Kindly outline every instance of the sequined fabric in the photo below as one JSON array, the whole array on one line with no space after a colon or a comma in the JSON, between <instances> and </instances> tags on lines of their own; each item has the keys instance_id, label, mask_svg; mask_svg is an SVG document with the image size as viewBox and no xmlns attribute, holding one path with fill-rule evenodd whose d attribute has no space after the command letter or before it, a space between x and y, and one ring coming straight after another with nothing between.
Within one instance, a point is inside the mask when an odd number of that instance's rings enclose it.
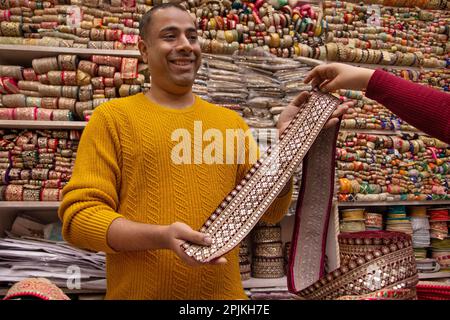
<instances>
[{"instance_id":1,"label":"sequined fabric","mask_svg":"<svg viewBox=\"0 0 450 320\"><path fill-rule=\"evenodd\" d=\"M394 299L416 299L415 287L418 282L418 278L411 237L405 233L378 231L372 232L344 233L339 235L339 243L342 248L341 253L341 267L327 274L316 282L305 289L297 293L301 298L319 300L341 299L362 300L381 298L388 299L390 295Z\"/></svg>"},{"instance_id":2,"label":"sequined fabric","mask_svg":"<svg viewBox=\"0 0 450 320\"><path fill-rule=\"evenodd\" d=\"M227 253L240 243L245 236L249 233L289 180L306 155L316 139L324 125L340 101L331 95L314 92L308 102L304 104L294 119L281 136L280 141L267 151L253 166L246 175L244 180L229 193L200 230L212 238L212 246L201 246L188 243L183 244L186 253L201 262L208 262Z\"/></svg>"}]
</instances>

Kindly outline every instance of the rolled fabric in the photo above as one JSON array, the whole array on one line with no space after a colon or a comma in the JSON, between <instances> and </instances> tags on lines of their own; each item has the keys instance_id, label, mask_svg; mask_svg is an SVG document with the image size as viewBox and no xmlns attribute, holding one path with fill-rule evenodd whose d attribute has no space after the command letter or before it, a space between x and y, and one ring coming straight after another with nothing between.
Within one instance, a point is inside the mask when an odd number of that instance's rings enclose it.
<instances>
[{"instance_id":1,"label":"rolled fabric","mask_svg":"<svg viewBox=\"0 0 450 320\"><path fill-rule=\"evenodd\" d=\"M77 100L73 98L68 98L62 97L58 99L58 107L59 109L63 109L70 110L70 111L75 112L75 104Z\"/></svg>"},{"instance_id":2,"label":"rolled fabric","mask_svg":"<svg viewBox=\"0 0 450 320\"><path fill-rule=\"evenodd\" d=\"M73 114L70 110L53 110L53 114L52 115L53 119L51 120L56 121L74 121Z\"/></svg>"},{"instance_id":3,"label":"rolled fabric","mask_svg":"<svg viewBox=\"0 0 450 320\"><path fill-rule=\"evenodd\" d=\"M38 81L34 81L20 80L18 83L18 85L19 89L31 91L38 91L38 88L40 83Z\"/></svg>"},{"instance_id":4,"label":"rolled fabric","mask_svg":"<svg viewBox=\"0 0 450 320\"><path fill-rule=\"evenodd\" d=\"M134 58L128 58L124 57L122 60L121 69L120 67L121 73L121 78L124 79L133 79L137 77L138 59Z\"/></svg>"},{"instance_id":5,"label":"rolled fabric","mask_svg":"<svg viewBox=\"0 0 450 320\"><path fill-rule=\"evenodd\" d=\"M18 108L27 107L26 102L26 96L22 94L11 94L9 95L4 95L2 98L2 102L4 106L12 108Z\"/></svg>"},{"instance_id":6,"label":"rolled fabric","mask_svg":"<svg viewBox=\"0 0 450 320\"><path fill-rule=\"evenodd\" d=\"M96 63L86 60L81 60L78 65L78 69L88 74L92 77L93 77L97 76L98 66Z\"/></svg>"},{"instance_id":7,"label":"rolled fabric","mask_svg":"<svg viewBox=\"0 0 450 320\"><path fill-rule=\"evenodd\" d=\"M13 119L16 120L36 120L36 117L38 108L34 107L26 107L24 108L17 108L13 109Z\"/></svg>"},{"instance_id":8,"label":"rolled fabric","mask_svg":"<svg viewBox=\"0 0 450 320\"><path fill-rule=\"evenodd\" d=\"M58 98L54 97L43 97L41 100L41 106L42 108L51 109L57 109L58 107Z\"/></svg>"},{"instance_id":9,"label":"rolled fabric","mask_svg":"<svg viewBox=\"0 0 450 320\"><path fill-rule=\"evenodd\" d=\"M45 121L52 121L53 119L53 110L51 109L38 108L36 114L36 120Z\"/></svg>"},{"instance_id":10,"label":"rolled fabric","mask_svg":"<svg viewBox=\"0 0 450 320\"><path fill-rule=\"evenodd\" d=\"M42 98L38 97L26 97L26 107L35 107L40 108L42 105Z\"/></svg>"},{"instance_id":11,"label":"rolled fabric","mask_svg":"<svg viewBox=\"0 0 450 320\"><path fill-rule=\"evenodd\" d=\"M83 71L80 69L78 69L76 73L76 84L80 86L89 85L91 81L91 76L87 73Z\"/></svg>"},{"instance_id":12,"label":"rolled fabric","mask_svg":"<svg viewBox=\"0 0 450 320\"><path fill-rule=\"evenodd\" d=\"M122 57L109 56L93 55L91 58L94 63L101 65L106 65L113 66L117 69L120 69L122 64Z\"/></svg>"},{"instance_id":13,"label":"rolled fabric","mask_svg":"<svg viewBox=\"0 0 450 320\"><path fill-rule=\"evenodd\" d=\"M94 90L92 85L90 84L88 85L87 85L79 87L79 94L78 99L83 102L84 101L88 101L92 99L93 91Z\"/></svg>"},{"instance_id":14,"label":"rolled fabric","mask_svg":"<svg viewBox=\"0 0 450 320\"><path fill-rule=\"evenodd\" d=\"M12 108L0 108L0 119L5 120L14 120L14 115L13 113L14 109Z\"/></svg>"},{"instance_id":15,"label":"rolled fabric","mask_svg":"<svg viewBox=\"0 0 450 320\"><path fill-rule=\"evenodd\" d=\"M23 186L19 185L13 185L11 184L7 186L4 192L4 196L6 201L23 201Z\"/></svg>"},{"instance_id":16,"label":"rolled fabric","mask_svg":"<svg viewBox=\"0 0 450 320\"><path fill-rule=\"evenodd\" d=\"M57 57L50 57L46 58L42 58L34 59L32 60L32 64L33 68L37 75L38 74L44 74L50 71L57 70L59 69L58 61Z\"/></svg>"},{"instance_id":17,"label":"rolled fabric","mask_svg":"<svg viewBox=\"0 0 450 320\"><path fill-rule=\"evenodd\" d=\"M0 65L0 77L10 77L17 80L21 80L23 79L23 75L22 73L23 67L19 66L5 65Z\"/></svg>"},{"instance_id":18,"label":"rolled fabric","mask_svg":"<svg viewBox=\"0 0 450 320\"><path fill-rule=\"evenodd\" d=\"M2 35L6 37L21 37L23 36L22 29L23 24L19 22L15 22L3 21L1 22L0 23L0 30Z\"/></svg>"},{"instance_id":19,"label":"rolled fabric","mask_svg":"<svg viewBox=\"0 0 450 320\"><path fill-rule=\"evenodd\" d=\"M84 111L93 109L93 105L92 101L87 101L83 102L76 102L75 107L75 112L77 116L79 119L83 120L83 117Z\"/></svg>"},{"instance_id":20,"label":"rolled fabric","mask_svg":"<svg viewBox=\"0 0 450 320\"><path fill-rule=\"evenodd\" d=\"M39 91L43 96L54 97L61 97L62 95L62 90L63 86L51 85L40 84L39 87Z\"/></svg>"},{"instance_id":21,"label":"rolled fabric","mask_svg":"<svg viewBox=\"0 0 450 320\"><path fill-rule=\"evenodd\" d=\"M100 76L106 78L113 78L116 71L115 67L111 66L101 65L98 69L98 76Z\"/></svg>"},{"instance_id":22,"label":"rolled fabric","mask_svg":"<svg viewBox=\"0 0 450 320\"><path fill-rule=\"evenodd\" d=\"M11 77L1 77L0 80L0 86L6 91L5 93L17 94L20 90L17 83L15 79Z\"/></svg>"}]
</instances>

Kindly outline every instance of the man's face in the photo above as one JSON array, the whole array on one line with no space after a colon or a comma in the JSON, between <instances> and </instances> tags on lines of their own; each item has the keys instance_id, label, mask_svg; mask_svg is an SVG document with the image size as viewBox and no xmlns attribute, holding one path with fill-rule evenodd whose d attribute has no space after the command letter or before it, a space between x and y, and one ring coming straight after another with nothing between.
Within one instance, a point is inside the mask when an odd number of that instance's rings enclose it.
<instances>
[{"instance_id":1,"label":"man's face","mask_svg":"<svg viewBox=\"0 0 450 320\"><path fill-rule=\"evenodd\" d=\"M197 31L194 22L189 14L176 8L168 8L156 11L152 17L151 26L146 30L149 30L146 38L139 45L144 61L148 63L151 71L152 83L171 93L181 93L192 87L196 73L200 67L201 61L201 50L197 35Z\"/></svg>"}]
</instances>

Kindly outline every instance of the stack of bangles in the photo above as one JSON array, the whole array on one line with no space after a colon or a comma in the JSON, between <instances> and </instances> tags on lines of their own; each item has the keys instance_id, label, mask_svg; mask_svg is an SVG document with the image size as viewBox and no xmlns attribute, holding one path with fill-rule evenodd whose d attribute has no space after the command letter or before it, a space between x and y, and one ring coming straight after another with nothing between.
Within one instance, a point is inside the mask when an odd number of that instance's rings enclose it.
<instances>
[{"instance_id":1,"label":"stack of bangles","mask_svg":"<svg viewBox=\"0 0 450 320\"><path fill-rule=\"evenodd\" d=\"M19 132L15 130L0 130L1 137L0 142L0 201L60 201L62 188L66 185L71 176L81 133L80 131L57 130L53 131L28 130Z\"/></svg>"},{"instance_id":2,"label":"stack of bangles","mask_svg":"<svg viewBox=\"0 0 450 320\"><path fill-rule=\"evenodd\" d=\"M436 139L423 136L392 136L374 135L357 133L341 132L338 137L337 152L337 172L339 180L339 201L383 201L390 200L394 201L409 200L449 200L448 189L446 182L450 176L450 146Z\"/></svg>"},{"instance_id":3,"label":"stack of bangles","mask_svg":"<svg viewBox=\"0 0 450 320\"><path fill-rule=\"evenodd\" d=\"M331 53L327 55L328 60L358 63L390 65L436 67L445 68L448 63L447 55L448 49L448 20L450 16L449 11L427 11L412 7L380 7L379 12L375 14L379 22L373 22L373 13L368 11L370 8L368 4L360 5L348 4L344 1L324 1L324 18L329 24L326 37L328 48Z\"/></svg>"},{"instance_id":4,"label":"stack of bangles","mask_svg":"<svg viewBox=\"0 0 450 320\"><path fill-rule=\"evenodd\" d=\"M83 5L74 5L70 6L49 2L17 0L5 0L0 5L0 44L34 45L117 50L131 49L136 50L139 39L139 22L143 14L149 10L152 4L152 0L138 0L136 5L131 6L120 0L113 0L108 4L99 5L97 1L83 1Z\"/></svg>"},{"instance_id":5,"label":"stack of bangles","mask_svg":"<svg viewBox=\"0 0 450 320\"><path fill-rule=\"evenodd\" d=\"M31 67L0 65L0 119L7 120L35 120L58 121L88 120L94 108L103 103L113 98L132 95L143 91L149 81L148 67L144 64L140 64L137 58L93 55L89 59L83 60L74 55L59 55L52 57L34 59Z\"/></svg>"}]
</instances>

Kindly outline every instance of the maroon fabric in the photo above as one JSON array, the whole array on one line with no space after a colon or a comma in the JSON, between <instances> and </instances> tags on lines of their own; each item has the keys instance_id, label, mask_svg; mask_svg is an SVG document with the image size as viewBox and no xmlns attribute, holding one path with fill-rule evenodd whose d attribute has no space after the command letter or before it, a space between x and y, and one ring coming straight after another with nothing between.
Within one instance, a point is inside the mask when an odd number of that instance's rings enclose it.
<instances>
[{"instance_id":1,"label":"maroon fabric","mask_svg":"<svg viewBox=\"0 0 450 320\"><path fill-rule=\"evenodd\" d=\"M374 72L367 87L366 96L382 104L402 119L418 129L426 133L447 143L450 143L450 94L422 85L408 81L379 69Z\"/></svg>"},{"instance_id":2,"label":"maroon fabric","mask_svg":"<svg viewBox=\"0 0 450 320\"><path fill-rule=\"evenodd\" d=\"M435 285L427 284L423 284L419 283L416 287L418 299L421 300L450 300L450 285L446 285L438 283Z\"/></svg>"}]
</instances>

